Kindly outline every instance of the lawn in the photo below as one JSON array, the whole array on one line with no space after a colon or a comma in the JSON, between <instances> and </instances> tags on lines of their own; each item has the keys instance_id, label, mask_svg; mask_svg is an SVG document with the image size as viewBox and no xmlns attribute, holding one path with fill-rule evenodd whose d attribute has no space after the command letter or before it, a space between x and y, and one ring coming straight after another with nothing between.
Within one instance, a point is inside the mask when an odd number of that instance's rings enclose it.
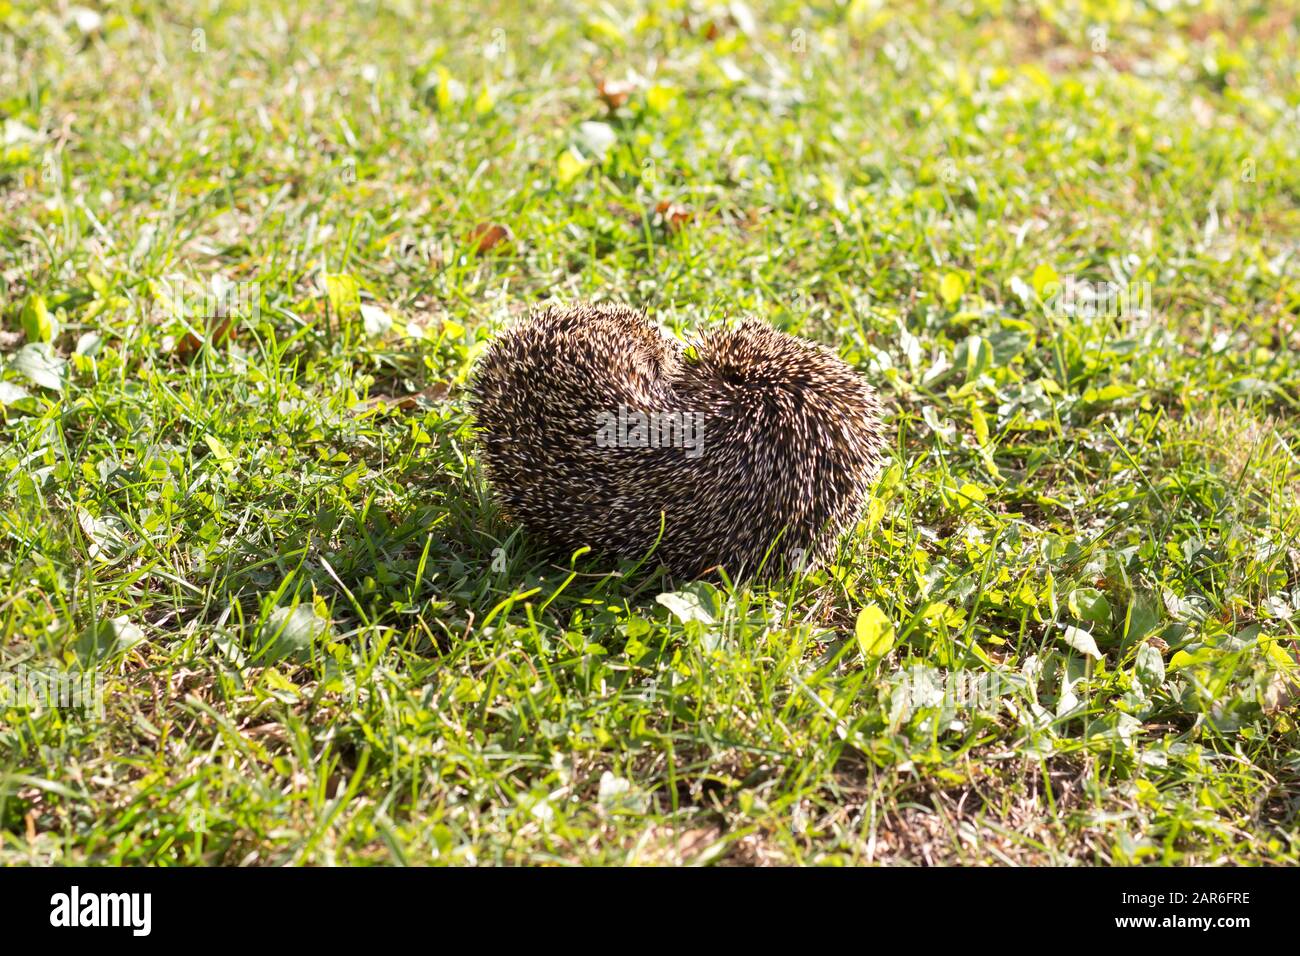
<instances>
[{"instance_id":1,"label":"lawn","mask_svg":"<svg viewBox=\"0 0 1300 956\"><path fill-rule=\"evenodd\" d=\"M1300 864L1297 630L1300 626L1300 6L1219 2L675 3L127 2L0 0L0 691L0 863L230 864ZM888 407L890 462L834 560L790 579L692 582L585 554L561 561L502 517L480 472L466 392L470 371L495 331L536 303L585 299L641 305L676 336L749 315L828 346L874 381ZM74 707L15 690L58 673L96 691Z\"/></svg>"}]
</instances>

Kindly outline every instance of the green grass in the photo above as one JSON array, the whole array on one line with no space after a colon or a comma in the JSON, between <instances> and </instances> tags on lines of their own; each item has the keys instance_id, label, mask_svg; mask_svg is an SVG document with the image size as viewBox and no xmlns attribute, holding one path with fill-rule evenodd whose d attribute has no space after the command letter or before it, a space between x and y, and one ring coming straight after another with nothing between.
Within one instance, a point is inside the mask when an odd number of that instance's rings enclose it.
<instances>
[{"instance_id":1,"label":"green grass","mask_svg":"<svg viewBox=\"0 0 1300 956\"><path fill-rule=\"evenodd\" d=\"M1300 10L1289 4L955 3L936 11L920 4L600 4L581 16L564 4L284 3L111 3L95 20L62 3L0 0L0 669L90 667L105 683L105 712L0 702L0 863L1300 863L1300 740L1294 694L1300 609L1300 89L1295 82ZM544 298L630 301L679 333L747 313L832 347L876 382L890 406L891 464L837 560L799 579L733 587L676 581L583 558L558 566L495 511L476 460L464 386L475 358L502 322ZM1051 298L1068 277L1147 290L1151 309L1093 316ZM243 296L226 321L200 295L217 276ZM626 102L611 112L596 87L629 78ZM496 223L511 237L480 253L475 227ZM924 673L948 677L948 692L923 693Z\"/></svg>"}]
</instances>

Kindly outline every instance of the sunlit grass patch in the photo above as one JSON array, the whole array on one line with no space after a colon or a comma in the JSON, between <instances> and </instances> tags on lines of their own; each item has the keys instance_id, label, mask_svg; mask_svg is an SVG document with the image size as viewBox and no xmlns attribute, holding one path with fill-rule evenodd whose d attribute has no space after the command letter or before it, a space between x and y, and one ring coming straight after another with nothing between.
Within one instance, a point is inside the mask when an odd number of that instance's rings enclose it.
<instances>
[{"instance_id":1,"label":"sunlit grass patch","mask_svg":"<svg viewBox=\"0 0 1300 956\"><path fill-rule=\"evenodd\" d=\"M1300 765L1294 694L1300 605L1297 238L1300 234L1295 11L1053 3L1020 9L843 4L438 5L174 4L103 8L0 1L0 667L90 668L103 679L105 714L0 700L0 859L12 863L1296 863ZM747 312L831 347L879 385L893 431L890 465L835 559L807 574L760 585L674 581L646 567L552 560L494 506L476 458L464 384L493 331L544 297L629 301L680 333Z\"/></svg>"}]
</instances>

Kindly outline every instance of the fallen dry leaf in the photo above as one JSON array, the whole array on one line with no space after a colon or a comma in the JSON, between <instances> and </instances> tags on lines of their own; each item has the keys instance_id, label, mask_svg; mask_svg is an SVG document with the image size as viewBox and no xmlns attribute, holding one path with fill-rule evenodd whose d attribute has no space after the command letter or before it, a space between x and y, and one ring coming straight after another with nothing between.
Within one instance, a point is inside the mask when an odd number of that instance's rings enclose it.
<instances>
[{"instance_id":1,"label":"fallen dry leaf","mask_svg":"<svg viewBox=\"0 0 1300 956\"><path fill-rule=\"evenodd\" d=\"M711 826L682 829L664 826L653 826L644 834L633 856L638 862L650 865L681 865L691 862L723 837L722 828Z\"/></svg>"},{"instance_id":2,"label":"fallen dry leaf","mask_svg":"<svg viewBox=\"0 0 1300 956\"><path fill-rule=\"evenodd\" d=\"M710 42L716 40L720 33L718 23L711 19L704 21L702 25L697 25L696 21L688 14L682 16L679 22L680 27L689 34L699 36Z\"/></svg>"},{"instance_id":3,"label":"fallen dry leaf","mask_svg":"<svg viewBox=\"0 0 1300 956\"><path fill-rule=\"evenodd\" d=\"M661 200L656 207L656 212L662 225L670 232L677 232L686 225L692 218L692 212L684 206L667 200Z\"/></svg>"},{"instance_id":4,"label":"fallen dry leaf","mask_svg":"<svg viewBox=\"0 0 1300 956\"><path fill-rule=\"evenodd\" d=\"M287 739L287 733L286 729L282 724L274 723L266 723L246 729L242 732L247 736L256 737L262 736L271 738L278 741L283 741Z\"/></svg>"},{"instance_id":5,"label":"fallen dry leaf","mask_svg":"<svg viewBox=\"0 0 1300 956\"><path fill-rule=\"evenodd\" d=\"M228 317L216 318L213 326L207 335L206 342L214 346L226 344L234 340L236 336L236 327L232 319ZM176 341L173 347L173 354L185 361L191 360L198 352L206 340L192 331L188 331Z\"/></svg>"},{"instance_id":6,"label":"fallen dry leaf","mask_svg":"<svg viewBox=\"0 0 1300 956\"><path fill-rule=\"evenodd\" d=\"M628 81L611 81L597 78L596 83L598 95L611 112L625 105L635 88L634 84Z\"/></svg>"},{"instance_id":7,"label":"fallen dry leaf","mask_svg":"<svg viewBox=\"0 0 1300 956\"><path fill-rule=\"evenodd\" d=\"M436 402L446 400L450 393L451 388L448 382L437 382L418 392L400 396L374 395L353 407L358 410L367 410L380 406L404 410L409 410L416 407L421 399Z\"/></svg>"},{"instance_id":8,"label":"fallen dry leaf","mask_svg":"<svg viewBox=\"0 0 1300 956\"><path fill-rule=\"evenodd\" d=\"M487 253L495 247L503 243L512 243L514 238L512 233L508 226L496 223L480 223L470 230L466 240L475 244L475 252L480 255Z\"/></svg>"}]
</instances>

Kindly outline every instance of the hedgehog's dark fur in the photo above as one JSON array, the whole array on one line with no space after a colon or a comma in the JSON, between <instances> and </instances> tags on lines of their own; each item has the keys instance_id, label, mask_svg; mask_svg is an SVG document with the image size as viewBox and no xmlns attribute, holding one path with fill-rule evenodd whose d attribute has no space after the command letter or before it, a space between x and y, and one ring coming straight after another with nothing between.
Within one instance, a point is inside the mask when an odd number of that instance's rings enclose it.
<instances>
[{"instance_id":1,"label":"hedgehog's dark fur","mask_svg":"<svg viewBox=\"0 0 1300 956\"><path fill-rule=\"evenodd\" d=\"M676 574L695 576L721 565L732 576L808 566L831 547L844 527L857 517L865 492L881 466L884 441L879 401L865 380L829 350L750 320L733 329L716 329L697 340L692 358L641 313L613 304L538 309L494 339L475 371L471 390L486 475L503 509L551 547L570 552L586 544L607 555L636 559L651 553ZM597 432L621 406L643 413L672 412L699 415L702 452L693 456L681 447L602 447Z\"/></svg>"}]
</instances>

